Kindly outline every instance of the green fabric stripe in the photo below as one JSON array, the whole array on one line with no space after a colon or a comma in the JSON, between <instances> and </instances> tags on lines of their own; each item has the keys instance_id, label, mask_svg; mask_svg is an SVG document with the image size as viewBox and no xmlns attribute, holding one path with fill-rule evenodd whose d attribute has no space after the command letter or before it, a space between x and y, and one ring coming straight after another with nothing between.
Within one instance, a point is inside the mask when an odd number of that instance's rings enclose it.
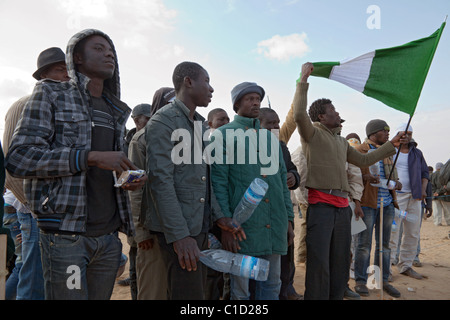
<instances>
[{"instance_id":1,"label":"green fabric stripe","mask_svg":"<svg viewBox=\"0 0 450 320\"><path fill-rule=\"evenodd\" d=\"M376 50L375 57L372 64L370 75L365 87L364 94L382 102L393 108L413 116L430 66L442 32L445 26L445 21L441 27L429 37L410 42L401 46L384 49Z\"/></svg>"},{"instance_id":2,"label":"green fabric stripe","mask_svg":"<svg viewBox=\"0 0 450 320\"><path fill-rule=\"evenodd\" d=\"M320 77L329 78L329 77L334 66L341 64L338 62L315 62L317 63L313 63L314 69L312 73L311 72L311 76L316 76ZM299 83L301 79L301 74L300 72L300 76L295 83Z\"/></svg>"},{"instance_id":3,"label":"green fabric stripe","mask_svg":"<svg viewBox=\"0 0 450 320\"><path fill-rule=\"evenodd\" d=\"M317 63L313 63L314 69L312 73L311 72L311 76L315 76L320 77L329 78L329 77L334 66L339 65L341 64L338 62L315 62Z\"/></svg>"}]
</instances>

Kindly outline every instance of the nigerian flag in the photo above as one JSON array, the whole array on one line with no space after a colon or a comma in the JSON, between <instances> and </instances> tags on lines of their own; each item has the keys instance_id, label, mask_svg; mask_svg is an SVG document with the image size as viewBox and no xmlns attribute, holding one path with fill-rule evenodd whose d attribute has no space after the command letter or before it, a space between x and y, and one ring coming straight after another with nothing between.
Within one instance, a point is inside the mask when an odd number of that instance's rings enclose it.
<instances>
[{"instance_id":1,"label":"nigerian flag","mask_svg":"<svg viewBox=\"0 0 450 320\"><path fill-rule=\"evenodd\" d=\"M311 75L326 78L340 82L395 109L413 115L435 52L445 25L445 21L441 27L428 37L413 41L400 46L373 51L353 59L337 62L323 62L313 63L314 69Z\"/></svg>"}]
</instances>

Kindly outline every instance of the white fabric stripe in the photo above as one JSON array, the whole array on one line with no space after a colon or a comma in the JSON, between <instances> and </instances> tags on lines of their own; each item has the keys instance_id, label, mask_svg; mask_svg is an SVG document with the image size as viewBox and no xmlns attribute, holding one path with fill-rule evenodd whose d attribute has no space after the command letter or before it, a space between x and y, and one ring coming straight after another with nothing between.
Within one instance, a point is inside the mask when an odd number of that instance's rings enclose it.
<instances>
[{"instance_id":1,"label":"white fabric stripe","mask_svg":"<svg viewBox=\"0 0 450 320\"><path fill-rule=\"evenodd\" d=\"M341 61L339 66L334 66L330 74L329 80L330 79L340 82L360 92L363 92L367 81L368 80L373 59L375 55L375 51L373 51L352 59Z\"/></svg>"}]
</instances>

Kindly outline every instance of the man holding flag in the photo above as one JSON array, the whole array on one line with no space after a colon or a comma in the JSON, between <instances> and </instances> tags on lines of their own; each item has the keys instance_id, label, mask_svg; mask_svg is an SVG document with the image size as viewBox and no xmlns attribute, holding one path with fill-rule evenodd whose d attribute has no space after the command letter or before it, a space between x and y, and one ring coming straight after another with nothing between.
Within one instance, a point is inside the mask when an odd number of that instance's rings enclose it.
<instances>
[{"instance_id":1,"label":"man holding flag","mask_svg":"<svg viewBox=\"0 0 450 320\"><path fill-rule=\"evenodd\" d=\"M366 167L375 162L394 154L392 144L400 145L409 142L404 135L411 122L427 75L446 22L429 37L413 41L397 47L375 50L356 58L340 62L329 62L307 63L303 65L301 77L297 82L297 88L291 110L286 121L292 123L293 117L298 128L308 164L308 179L306 183L310 205L308 209L307 234L307 266L305 299L340 299L344 291L348 262L343 260L348 256L350 233L350 215L347 202L343 201L349 189L343 168L346 161L361 167ZM341 141L336 132L340 122L340 118L330 100L320 99L313 103L309 111L310 121L306 112L306 106L308 85L307 80L310 75L326 78L340 82L395 109L410 114L409 122L390 143L386 143L365 158L358 158L346 142ZM398 158L398 154L393 164L394 168Z\"/></svg>"},{"instance_id":2,"label":"man holding flag","mask_svg":"<svg viewBox=\"0 0 450 320\"><path fill-rule=\"evenodd\" d=\"M298 83L292 106L293 114L301 139L302 145L307 161L308 174L306 182L309 206L308 211L306 244L307 248L305 294L305 299L343 299L344 291L347 285L350 260L351 226L351 218L352 212L348 202L348 194L350 190L347 177L346 161L359 167L367 167L378 161L395 154L394 146L406 142L401 133L373 152L366 154L362 154L351 147L345 139L339 135L341 122L341 118L330 100L326 99L319 99L312 104L309 110L309 117L306 111L307 104L308 78L314 69L312 63L305 63L302 67L302 74Z\"/></svg>"}]
</instances>

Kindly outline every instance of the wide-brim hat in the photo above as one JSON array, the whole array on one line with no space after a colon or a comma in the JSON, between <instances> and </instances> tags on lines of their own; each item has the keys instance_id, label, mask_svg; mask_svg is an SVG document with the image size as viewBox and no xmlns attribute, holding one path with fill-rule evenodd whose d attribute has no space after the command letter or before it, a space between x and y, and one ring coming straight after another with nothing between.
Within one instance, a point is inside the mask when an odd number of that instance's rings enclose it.
<instances>
[{"instance_id":1,"label":"wide-brim hat","mask_svg":"<svg viewBox=\"0 0 450 320\"><path fill-rule=\"evenodd\" d=\"M33 73L33 77L38 80L40 80L40 76L43 71L49 66L53 64L61 62L65 62L65 55L63 51L59 48L55 47L51 47L41 52L38 57L37 62L37 67L38 69Z\"/></svg>"},{"instance_id":2,"label":"wide-brim hat","mask_svg":"<svg viewBox=\"0 0 450 320\"><path fill-rule=\"evenodd\" d=\"M256 93L260 95L261 97L261 101L262 101L265 95L265 93L264 89L260 86L253 82L244 82L239 84L232 89L231 94L232 99L233 109L235 109L235 104L245 95L251 93Z\"/></svg>"}]
</instances>

